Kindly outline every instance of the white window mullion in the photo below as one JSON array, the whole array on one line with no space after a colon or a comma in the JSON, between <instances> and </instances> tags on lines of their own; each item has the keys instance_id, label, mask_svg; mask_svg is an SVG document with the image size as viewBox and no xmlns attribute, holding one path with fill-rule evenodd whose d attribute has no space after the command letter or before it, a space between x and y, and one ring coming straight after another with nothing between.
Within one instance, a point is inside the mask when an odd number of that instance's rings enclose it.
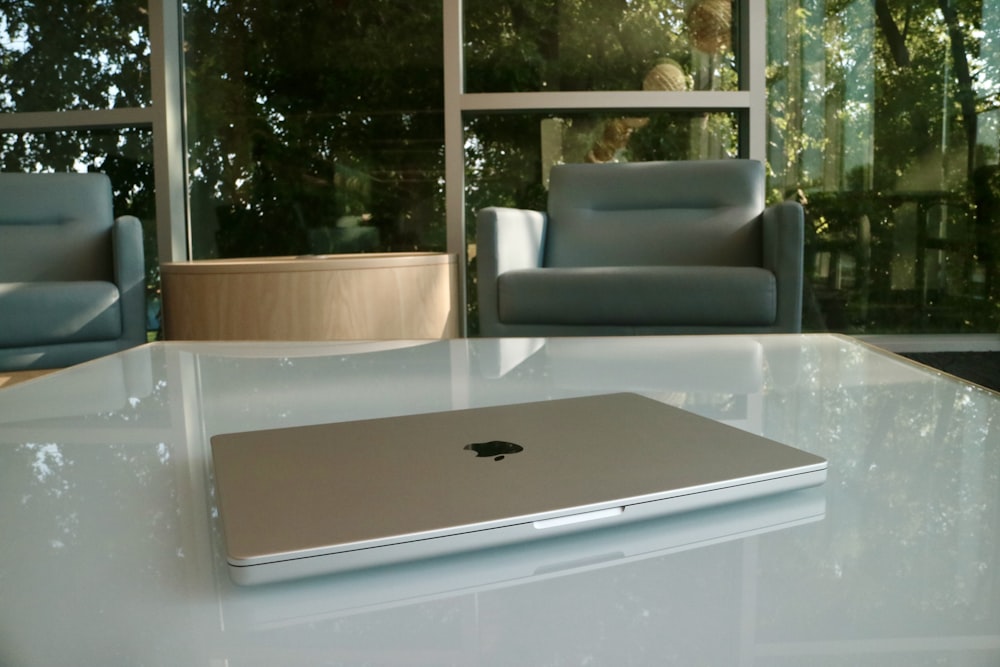
<instances>
[{"instance_id":1,"label":"white window mullion","mask_svg":"<svg viewBox=\"0 0 1000 667\"><path fill-rule=\"evenodd\" d=\"M463 219L464 201L464 132L462 116L463 82L462 25L462 0L443 0L444 78L446 211L447 209L447 250L464 258L465 239Z\"/></svg>"},{"instance_id":2,"label":"white window mullion","mask_svg":"<svg viewBox=\"0 0 1000 667\"><path fill-rule=\"evenodd\" d=\"M181 8L179 0L149 0L152 94L154 114L153 124L155 189L159 259L161 263L188 260L190 255L190 238L187 211L186 149L183 131L183 61L180 45Z\"/></svg>"},{"instance_id":3,"label":"white window mullion","mask_svg":"<svg viewBox=\"0 0 1000 667\"><path fill-rule=\"evenodd\" d=\"M745 91L693 91L671 92L635 91L568 91L559 92L480 93L462 95L461 102L463 111L565 111L629 109L714 110L745 109L749 107L752 93Z\"/></svg>"},{"instance_id":4,"label":"white window mullion","mask_svg":"<svg viewBox=\"0 0 1000 667\"><path fill-rule=\"evenodd\" d=\"M749 158L765 162L767 158L766 123L767 105L766 76L767 48L766 40L767 32L767 13L766 2L746 0L743 4L743 11L746 18L746 28L741 31L741 41L745 44L747 85L749 96L749 109L747 121L749 125L747 135L748 144L747 148Z\"/></svg>"},{"instance_id":5,"label":"white window mullion","mask_svg":"<svg viewBox=\"0 0 1000 667\"><path fill-rule=\"evenodd\" d=\"M119 108L113 109L56 111L48 112L20 112L0 114L0 132L43 132L57 130L80 130L113 129L136 127L152 127L154 112L148 108Z\"/></svg>"},{"instance_id":6,"label":"white window mullion","mask_svg":"<svg viewBox=\"0 0 1000 667\"><path fill-rule=\"evenodd\" d=\"M465 171L464 132L461 103L463 90L464 73L462 35L462 0L443 0L444 105L445 198L446 210L446 238L447 252L457 255L459 267L459 305L461 314L467 312L466 275L468 263L465 227L465 199L464 195ZM466 335L466 317L459 315L461 335Z\"/></svg>"}]
</instances>

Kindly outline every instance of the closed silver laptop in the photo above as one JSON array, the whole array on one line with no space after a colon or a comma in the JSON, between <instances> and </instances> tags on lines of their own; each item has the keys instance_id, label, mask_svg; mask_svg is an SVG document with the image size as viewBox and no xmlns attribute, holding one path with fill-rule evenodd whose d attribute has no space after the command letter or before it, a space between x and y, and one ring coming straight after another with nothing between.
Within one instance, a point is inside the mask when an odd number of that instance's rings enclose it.
<instances>
[{"instance_id":1,"label":"closed silver laptop","mask_svg":"<svg viewBox=\"0 0 1000 667\"><path fill-rule=\"evenodd\" d=\"M366 420L217 435L212 437L214 473L231 577L239 584L253 584L377 566L526 541L649 518L820 484L827 478L825 459L636 394L622 393Z\"/></svg>"}]
</instances>

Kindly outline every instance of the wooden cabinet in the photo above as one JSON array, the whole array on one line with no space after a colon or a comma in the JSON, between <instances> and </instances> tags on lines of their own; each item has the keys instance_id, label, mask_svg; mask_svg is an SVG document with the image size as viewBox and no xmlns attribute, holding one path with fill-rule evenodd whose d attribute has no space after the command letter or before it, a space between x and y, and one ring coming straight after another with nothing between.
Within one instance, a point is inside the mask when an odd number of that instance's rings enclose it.
<instances>
[{"instance_id":1,"label":"wooden cabinet","mask_svg":"<svg viewBox=\"0 0 1000 667\"><path fill-rule=\"evenodd\" d=\"M458 337L461 332L461 320L457 258L453 253L389 253L208 260L167 263L161 266L163 298L164 332L169 340L251 340L422 339Z\"/></svg>"}]
</instances>

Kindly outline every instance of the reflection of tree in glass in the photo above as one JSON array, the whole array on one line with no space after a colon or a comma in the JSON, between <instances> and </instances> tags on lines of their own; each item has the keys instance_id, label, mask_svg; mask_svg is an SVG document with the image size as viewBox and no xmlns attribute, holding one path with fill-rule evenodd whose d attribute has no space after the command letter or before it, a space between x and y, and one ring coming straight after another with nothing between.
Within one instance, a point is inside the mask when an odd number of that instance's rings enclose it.
<instances>
[{"instance_id":1,"label":"reflection of tree in glass","mask_svg":"<svg viewBox=\"0 0 1000 667\"><path fill-rule=\"evenodd\" d=\"M807 198L807 216L827 221L829 230L814 237L818 263L806 267L821 290L816 296L826 318L818 326L858 332L917 331L995 331L999 321L995 223L987 223L974 212L989 201L989 194L974 174L996 167L1000 50L996 49L997 19L983 3L972 0L922 0L910 3L827 2L822 12L808 11L794 0L769 3L769 113L773 199L799 192ZM870 243L847 254L844 233L870 223ZM921 208L928 199L949 203L926 215Z\"/></svg>"},{"instance_id":2,"label":"reflection of tree in glass","mask_svg":"<svg viewBox=\"0 0 1000 667\"><path fill-rule=\"evenodd\" d=\"M193 233L196 254L250 255L357 250L444 249L443 184L443 72L440 2L311 2L290 4L273 1L229 0L224 2L190 4L185 19Z\"/></svg>"},{"instance_id":3,"label":"reflection of tree in glass","mask_svg":"<svg viewBox=\"0 0 1000 667\"><path fill-rule=\"evenodd\" d=\"M149 42L146 0L95 0L84 3L55 3L32 0L0 0L0 111L32 112L145 106L150 103Z\"/></svg>"},{"instance_id":4,"label":"reflection of tree in glass","mask_svg":"<svg viewBox=\"0 0 1000 667\"><path fill-rule=\"evenodd\" d=\"M862 349L834 345L827 349L813 347L796 359L798 373L768 387L766 431L779 439L808 443L809 450L830 459L829 477L825 485L828 511L823 521L803 530L795 541L796 557L789 557L787 542L780 553L769 553L767 541L762 539L761 561L780 558L786 567L760 582L760 589L779 592L763 602L769 625L759 629L765 638L797 636L806 629L838 627L856 639L892 625L892 636L909 637L918 632L915 622L946 635L948 628L978 621L988 634L996 625L995 574L986 566L1000 553L1000 513L982 500L1000 487L1000 406L991 394L954 382L929 382L903 362L870 354ZM790 580L809 587L817 604L809 609L796 604L783 608L781 595ZM905 618L885 618L886 611L901 600L911 613ZM804 392L812 394L807 402L801 399ZM773 367L780 361L768 357Z\"/></svg>"}]
</instances>

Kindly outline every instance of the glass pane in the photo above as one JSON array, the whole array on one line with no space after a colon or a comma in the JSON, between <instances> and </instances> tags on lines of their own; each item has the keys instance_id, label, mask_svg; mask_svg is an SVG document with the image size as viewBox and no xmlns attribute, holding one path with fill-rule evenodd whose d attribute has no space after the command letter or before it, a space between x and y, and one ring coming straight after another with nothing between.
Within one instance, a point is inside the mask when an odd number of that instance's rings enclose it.
<instances>
[{"instance_id":1,"label":"glass pane","mask_svg":"<svg viewBox=\"0 0 1000 667\"><path fill-rule=\"evenodd\" d=\"M150 332L159 332L160 283L157 244L153 158L153 135L151 129L130 128L109 130L52 131L33 133L0 133L0 170L11 172L103 172L111 179L113 191L113 209L116 216L131 215L138 217L142 222L147 280L147 327Z\"/></svg>"},{"instance_id":2,"label":"glass pane","mask_svg":"<svg viewBox=\"0 0 1000 667\"><path fill-rule=\"evenodd\" d=\"M27 0L0 0L0 112L24 112L143 107L151 104L149 64L150 51L147 9L148 0L101 0L56 3Z\"/></svg>"},{"instance_id":3,"label":"glass pane","mask_svg":"<svg viewBox=\"0 0 1000 667\"><path fill-rule=\"evenodd\" d=\"M527 114L468 114L465 125L466 187L465 195L469 266L467 273L469 301L469 333L476 333L478 326L475 291L476 211L491 205L541 210L546 208L548 173L553 165L563 163L707 159L738 157L740 116L733 112L643 112L595 113Z\"/></svg>"},{"instance_id":4,"label":"glass pane","mask_svg":"<svg viewBox=\"0 0 1000 667\"><path fill-rule=\"evenodd\" d=\"M735 45L738 32L734 17L738 16L736 0L634 0L620 1L580 0L464 0L465 92L659 90L739 90L739 79Z\"/></svg>"},{"instance_id":5,"label":"glass pane","mask_svg":"<svg viewBox=\"0 0 1000 667\"><path fill-rule=\"evenodd\" d=\"M195 258L379 251L443 250L445 246L442 10L440 1L415 3L390 0L364 2L264 3L254 0L191 3L185 13L192 241Z\"/></svg>"},{"instance_id":6,"label":"glass pane","mask_svg":"<svg viewBox=\"0 0 1000 667\"><path fill-rule=\"evenodd\" d=\"M959 2L877 3L859 0L819 5L798 0L770 0L769 9L769 140L772 198L796 197L805 204L807 221L807 275L805 325L808 329L867 333L996 332L1000 326L1000 132L1000 2Z\"/></svg>"},{"instance_id":7,"label":"glass pane","mask_svg":"<svg viewBox=\"0 0 1000 667\"><path fill-rule=\"evenodd\" d=\"M561 163L606 162L732 158L738 156L739 126L737 114L733 112L628 111L613 113L584 113L468 114L465 125L466 182L466 205L473 219L475 210L488 206L508 206L544 209L547 175L552 165Z\"/></svg>"}]
</instances>

